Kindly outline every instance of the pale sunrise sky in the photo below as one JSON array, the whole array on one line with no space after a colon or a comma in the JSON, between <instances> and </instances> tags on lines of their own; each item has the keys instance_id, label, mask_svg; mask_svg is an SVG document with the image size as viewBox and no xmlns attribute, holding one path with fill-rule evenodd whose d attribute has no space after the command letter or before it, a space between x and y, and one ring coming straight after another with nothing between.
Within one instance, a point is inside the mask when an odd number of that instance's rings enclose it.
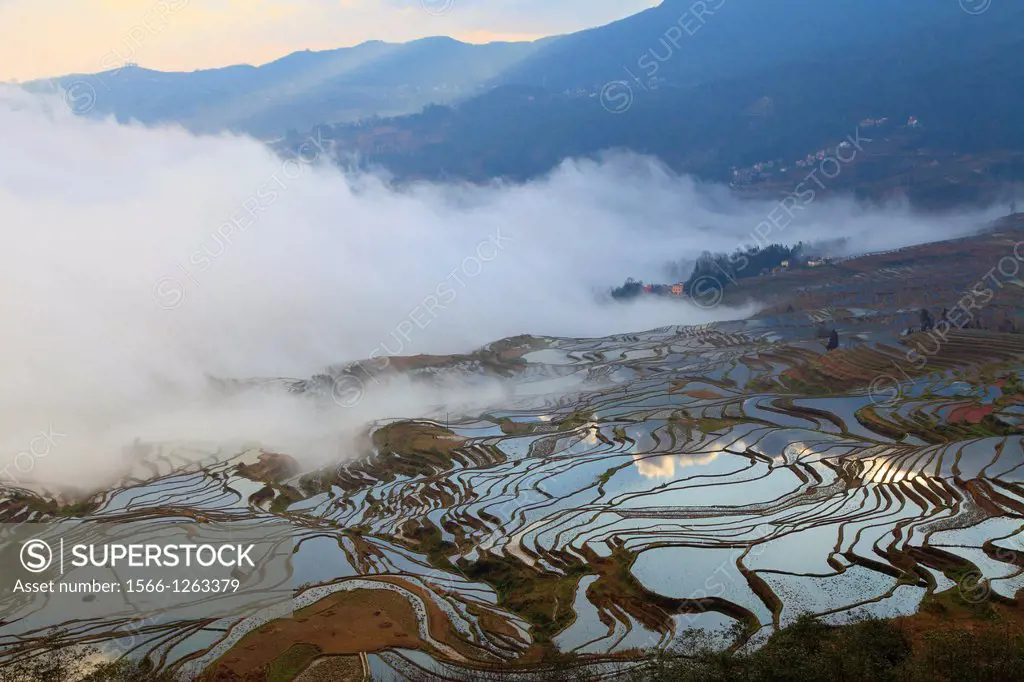
<instances>
[{"instance_id":1,"label":"pale sunrise sky","mask_svg":"<svg viewBox=\"0 0 1024 682\"><path fill-rule=\"evenodd\" d=\"M158 70L189 70L241 63L261 64L300 49L317 50L348 46L372 39L400 42L427 36L446 35L469 42L500 40L528 40L603 24L658 4L660 0L0 0L0 81L102 71L130 61Z\"/></svg>"}]
</instances>

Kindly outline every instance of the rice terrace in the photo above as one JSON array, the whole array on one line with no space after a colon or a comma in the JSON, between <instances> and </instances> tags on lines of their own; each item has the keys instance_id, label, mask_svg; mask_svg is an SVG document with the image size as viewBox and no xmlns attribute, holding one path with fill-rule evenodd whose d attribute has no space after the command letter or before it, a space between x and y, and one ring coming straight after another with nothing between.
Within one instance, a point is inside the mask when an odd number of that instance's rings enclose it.
<instances>
[{"instance_id":1,"label":"rice terrace","mask_svg":"<svg viewBox=\"0 0 1024 682\"><path fill-rule=\"evenodd\" d=\"M1024 3L1019 0L556 0L552 2L453 0L0 0L0 682L1017 682L1024 679L1024 68Z\"/></svg>"},{"instance_id":2,"label":"rice terrace","mask_svg":"<svg viewBox=\"0 0 1024 682\"><path fill-rule=\"evenodd\" d=\"M42 490L6 488L0 518L6 524L45 522L59 526L147 519L286 521L293 614L145 622L127 614L111 620L34 621L9 600L0 625L3 661L16 666L46 646L103 648L105 641L129 642L127 654L150 661L149 673L222 680L263 679L528 679L553 667L606 679L635 670L688 633L702 632L711 650L752 651L809 614L833 626L863 617L914 622L937 608L990 608L1019 624L1017 594L1024 586L1023 331L1018 317L1024 286L1016 268L1024 226L1007 220L979 236L846 260L824 268L781 275L751 287L725 287L725 301L756 300L761 310L749 319L591 339L517 337L495 342L469 355L404 357L381 369L350 365L310 379L277 379L253 385L330 401L340 378L374 391L375 379L398 372L420 383L499 376L512 386L499 404L483 413L380 420L364 430L358 458L307 471L289 453L208 451L194 464L201 443L137 443L131 454L136 472L110 491L58 504ZM838 330L839 347L827 351L821 327ZM935 326L922 327L920 309L931 309Z\"/></svg>"}]
</instances>

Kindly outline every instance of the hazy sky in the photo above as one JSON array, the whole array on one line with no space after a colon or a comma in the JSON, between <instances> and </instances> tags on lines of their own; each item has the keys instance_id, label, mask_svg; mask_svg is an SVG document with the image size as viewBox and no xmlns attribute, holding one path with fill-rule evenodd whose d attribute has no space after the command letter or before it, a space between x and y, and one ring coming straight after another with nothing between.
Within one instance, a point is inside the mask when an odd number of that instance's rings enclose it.
<instances>
[{"instance_id":1,"label":"hazy sky","mask_svg":"<svg viewBox=\"0 0 1024 682\"><path fill-rule=\"evenodd\" d=\"M433 35L447 35L470 42L533 39L603 24L658 4L657 0L51 0L0 0L0 80L33 78L79 72L99 72L104 64L128 61L159 70L188 70L239 63L261 64L296 50L336 48L375 39L397 42ZM120 58L111 61L111 52Z\"/></svg>"}]
</instances>

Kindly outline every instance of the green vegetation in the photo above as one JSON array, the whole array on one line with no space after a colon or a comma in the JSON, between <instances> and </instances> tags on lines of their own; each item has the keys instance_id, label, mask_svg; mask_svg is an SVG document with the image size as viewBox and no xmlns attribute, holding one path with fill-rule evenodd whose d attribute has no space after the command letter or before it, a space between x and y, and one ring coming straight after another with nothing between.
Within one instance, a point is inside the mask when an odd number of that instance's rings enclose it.
<instances>
[{"instance_id":1,"label":"green vegetation","mask_svg":"<svg viewBox=\"0 0 1024 682\"><path fill-rule=\"evenodd\" d=\"M834 393L830 388L824 385L806 381L795 376L783 374L777 377L787 391L798 394L811 395L830 395ZM769 379L768 388L771 385Z\"/></svg>"},{"instance_id":2,"label":"green vegetation","mask_svg":"<svg viewBox=\"0 0 1024 682\"><path fill-rule=\"evenodd\" d=\"M558 423L559 430L566 431L571 431L594 421L595 417L594 413L590 411L575 411L563 420Z\"/></svg>"},{"instance_id":3,"label":"green vegetation","mask_svg":"<svg viewBox=\"0 0 1024 682\"><path fill-rule=\"evenodd\" d=\"M289 486L274 486L278 493L274 499L270 506L270 511L276 513L284 513L290 505L302 499L302 494Z\"/></svg>"},{"instance_id":4,"label":"green vegetation","mask_svg":"<svg viewBox=\"0 0 1024 682\"><path fill-rule=\"evenodd\" d=\"M450 542L444 541L441 531L432 523L428 520L410 519L403 525L403 533L406 538L414 543L417 550L425 554L433 566L446 570L454 570L448 555L458 548Z\"/></svg>"},{"instance_id":5,"label":"green vegetation","mask_svg":"<svg viewBox=\"0 0 1024 682\"><path fill-rule=\"evenodd\" d=\"M44 637L39 650L33 652L32 656L0 667L0 682L66 682L71 679L83 682L174 682L177 678L169 672L154 673L151 662L146 659L140 661L127 658L105 661L99 648L89 645L72 647L63 645L66 632L54 629Z\"/></svg>"},{"instance_id":6,"label":"green vegetation","mask_svg":"<svg viewBox=\"0 0 1024 682\"><path fill-rule=\"evenodd\" d=\"M619 466L610 468L597 477L597 481L600 489L603 490L603 486L608 483L611 477L618 471L625 467L621 465ZM630 466L628 463L626 466Z\"/></svg>"},{"instance_id":7,"label":"green vegetation","mask_svg":"<svg viewBox=\"0 0 1024 682\"><path fill-rule=\"evenodd\" d=\"M508 418L501 418L497 422L503 433L508 435L519 436L532 434L537 429L538 425L530 422L516 422Z\"/></svg>"},{"instance_id":8,"label":"green vegetation","mask_svg":"<svg viewBox=\"0 0 1024 682\"><path fill-rule=\"evenodd\" d=\"M700 418L697 423L697 427L701 432L706 434L726 430L738 424L739 420L710 418Z\"/></svg>"},{"instance_id":9,"label":"green vegetation","mask_svg":"<svg viewBox=\"0 0 1024 682\"><path fill-rule=\"evenodd\" d=\"M520 436L538 433L547 433L555 431L571 431L595 421L595 414L591 411L575 411L559 421L549 424L541 422L517 422L507 417L497 418L489 415L485 417L498 424L505 435Z\"/></svg>"},{"instance_id":10,"label":"green vegetation","mask_svg":"<svg viewBox=\"0 0 1024 682\"><path fill-rule=\"evenodd\" d=\"M1003 396L1007 396L1024 395L1024 380L1023 382L1016 371L1010 372L1004 377L1004 383L1001 389Z\"/></svg>"},{"instance_id":11,"label":"green vegetation","mask_svg":"<svg viewBox=\"0 0 1024 682\"><path fill-rule=\"evenodd\" d=\"M516 560L487 554L474 564L463 563L462 567L468 579L484 581L496 589L499 603L520 615L531 623L533 637L537 643L543 645L549 643L552 636L570 624L575 615L572 606L578 581L587 571L583 565L577 564L565 567L566 575L537 571Z\"/></svg>"},{"instance_id":12,"label":"green vegetation","mask_svg":"<svg viewBox=\"0 0 1024 682\"><path fill-rule=\"evenodd\" d=\"M720 648L736 631L715 634L693 630L683 632L670 650L654 656L644 664L615 678L630 682L1014 682L1024 678L1024 634L1010 627L937 629L917 636L896 622L866 619L831 626L807 615L773 635L762 647L737 653ZM598 666L587 668L579 661L557 656L545 661L544 669L518 678L532 681L563 680L569 682L594 682L604 678ZM499 674L473 670L458 677L465 682L479 682L506 679Z\"/></svg>"},{"instance_id":13,"label":"green vegetation","mask_svg":"<svg viewBox=\"0 0 1024 682\"><path fill-rule=\"evenodd\" d=\"M807 615L774 634L762 646L734 652L722 646L737 639L741 627L718 633L690 630L681 634L670 649L646 660L644 664L618 678L630 682L1002 682L1024 680L1024 631L997 613L984 621L954 619L955 599L947 606L936 602L950 620L917 622L917 616L895 622L869 618L832 626ZM0 674L0 682L56 682L71 679L84 657L97 654L96 648L58 648L58 634L50 635L54 646L32 660L8 666ZM588 682L599 679L597 670L584 665L588 660L552 651L542 657L533 674L523 668L518 679L540 682L548 680ZM83 678L83 682L169 682L171 675L155 675L145 663L124 660L102 664ZM293 679L321 653L315 646L297 643L271 664L264 679L268 682L286 682ZM479 682L506 679L501 671L466 670L457 678L466 682ZM536 603L539 612L550 611L552 600L542 609L543 599L538 595ZM545 591L546 598L565 596L555 592ZM548 634L556 622L549 621ZM488 567L502 571L495 563ZM562 579L571 589L571 580Z\"/></svg>"},{"instance_id":14,"label":"green vegetation","mask_svg":"<svg viewBox=\"0 0 1024 682\"><path fill-rule=\"evenodd\" d=\"M267 672L267 682L289 682L311 664L321 653L317 647L309 644L293 644L286 652L271 663Z\"/></svg>"},{"instance_id":15,"label":"green vegetation","mask_svg":"<svg viewBox=\"0 0 1024 682\"><path fill-rule=\"evenodd\" d=\"M713 650L707 635L687 632L675 651L689 658L661 657L639 678L645 681L714 682L838 682L868 680L910 682L1004 680L1020 680L1024 674L1024 634L1005 628L976 631L971 629L935 629L914 642L897 623L871 619L833 626L805 615L792 625L774 634L764 646L751 652L737 655Z\"/></svg>"}]
</instances>

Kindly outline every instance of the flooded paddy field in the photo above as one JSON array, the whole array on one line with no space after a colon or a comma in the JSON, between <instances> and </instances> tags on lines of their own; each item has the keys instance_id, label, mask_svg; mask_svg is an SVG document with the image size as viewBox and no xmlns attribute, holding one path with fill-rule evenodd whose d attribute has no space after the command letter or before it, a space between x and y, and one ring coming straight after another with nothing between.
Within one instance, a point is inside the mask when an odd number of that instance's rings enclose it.
<instances>
[{"instance_id":1,"label":"flooded paddy field","mask_svg":"<svg viewBox=\"0 0 1024 682\"><path fill-rule=\"evenodd\" d=\"M488 670L513 681L542 668L555 652L612 676L692 628L713 633L722 648L752 645L806 612L835 623L855 614L890 618L914 613L926 596L950 590L984 591L986 598L1013 601L1024 584L1023 336L991 329L946 329L938 342L929 332L906 332L913 314L834 306L830 311L796 302L748 320L659 330L601 339L521 338L500 347L496 363L510 387L501 403L479 413L393 419L370 425L352 457L308 471L287 453L210 448L201 464L181 464L180 444L142 444L136 450L140 471L125 484L69 508L45 502L31 491L7 491L0 507L2 522L72 524L147 518L284 520L291 524L293 614L174 621L28 622L9 617L0 623L0 657L25 656L57 625L65 644L119 642L131 656L149 656L159 668L188 673L216 670L229 679L288 658L298 670L336 670L337 679L410 679L425 675L456 678L461 670ZM829 353L816 333L822 320L839 331L842 345ZM453 365L433 357L417 369Z\"/></svg>"}]
</instances>

